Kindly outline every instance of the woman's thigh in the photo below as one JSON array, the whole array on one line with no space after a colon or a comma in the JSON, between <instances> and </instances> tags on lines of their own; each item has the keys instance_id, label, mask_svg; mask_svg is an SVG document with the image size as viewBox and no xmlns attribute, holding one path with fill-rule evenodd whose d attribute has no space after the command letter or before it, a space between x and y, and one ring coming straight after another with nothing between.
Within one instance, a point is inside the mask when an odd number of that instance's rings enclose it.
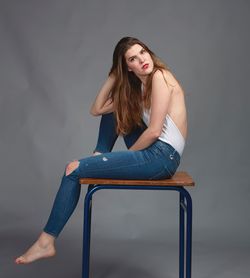
<instances>
[{"instance_id":1,"label":"woman's thigh","mask_svg":"<svg viewBox=\"0 0 250 278\"><path fill-rule=\"evenodd\" d=\"M141 151L123 151L107 153L96 156L85 158L79 160L78 175L82 178L86 177L99 178L122 179L158 179L171 177L171 173L166 166L168 162L167 159L169 159L158 152L152 151L152 148L149 148Z\"/></svg>"}]
</instances>

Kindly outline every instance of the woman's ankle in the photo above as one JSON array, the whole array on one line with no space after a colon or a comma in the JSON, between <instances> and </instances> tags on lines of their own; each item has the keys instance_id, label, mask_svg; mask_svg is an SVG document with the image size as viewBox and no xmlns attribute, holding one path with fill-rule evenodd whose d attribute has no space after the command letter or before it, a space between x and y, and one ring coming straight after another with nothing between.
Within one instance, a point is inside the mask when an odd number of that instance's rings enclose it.
<instances>
[{"instance_id":1,"label":"woman's ankle","mask_svg":"<svg viewBox=\"0 0 250 278\"><path fill-rule=\"evenodd\" d=\"M40 235L38 239L38 241L41 245L45 246L50 245L52 244L53 246L55 242L55 237L43 231Z\"/></svg>"}]
</instances>

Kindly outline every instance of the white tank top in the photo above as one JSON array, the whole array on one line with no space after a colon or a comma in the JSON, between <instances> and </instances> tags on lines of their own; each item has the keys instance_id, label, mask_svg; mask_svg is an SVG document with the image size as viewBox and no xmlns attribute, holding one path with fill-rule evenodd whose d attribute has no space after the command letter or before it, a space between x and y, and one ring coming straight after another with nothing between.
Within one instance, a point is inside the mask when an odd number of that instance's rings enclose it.
<instances>
[{"instance_id":1,"label":"white tank top","mask_svg":"<svg viewBox=\"0 0 250 278\"><path fill-rule=\"evenodd\" d=\"M180 155L181 156L183 152L185 144L185 140L183 136L178 128L175 124L171 117L167 114L163 125L162 132L159 138L158 139L171 145ZM144 110L143 113L143 119L146 125L148 126L149 124L150 114L150 110Z\"/></svg>"}]
</instances>

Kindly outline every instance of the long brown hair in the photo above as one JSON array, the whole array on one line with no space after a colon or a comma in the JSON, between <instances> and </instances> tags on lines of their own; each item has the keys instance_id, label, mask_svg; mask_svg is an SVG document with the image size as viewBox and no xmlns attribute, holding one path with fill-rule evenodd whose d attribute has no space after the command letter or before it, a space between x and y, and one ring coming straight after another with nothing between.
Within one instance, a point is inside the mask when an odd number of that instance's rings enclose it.
<instances>
[{"instance_id":1,"label":"long brown hair","mask_svg":"<svg viewBox=\"0 0 250 278\"><path fill-rule=\"evenodd\" d=\"M142 116L143 108L149 109L151 104L152 79L156 70L169 70L167 66L142 42L136 38L130 37L123 37L117 44L113 53L113 63L109 73L115 77L115 82L111 93L111 97L113 101L115 117L117 122L116 129L117 133L125 135L132 131L136 126L142 126ZM142 84L141 80L131 71L128 71L127 62L126 64L125 55L126 51L136 44L141 45L150 55L153 61L154 67L152 73L148 76L144 96L142 96L141 88Z\"/></svg>"}]
</instances>

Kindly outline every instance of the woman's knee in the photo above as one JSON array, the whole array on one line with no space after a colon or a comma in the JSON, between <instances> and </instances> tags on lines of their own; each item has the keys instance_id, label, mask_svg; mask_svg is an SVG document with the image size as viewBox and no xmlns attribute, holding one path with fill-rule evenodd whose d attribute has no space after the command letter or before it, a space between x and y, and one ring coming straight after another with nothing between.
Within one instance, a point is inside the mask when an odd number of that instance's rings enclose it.
<instances>
[{"instance_id":1,"label":"woman's knee","mask_svg":"<svg viewBox=\"0 0 250 278\"><path fill-rule=\"evenodd\" d=\"M94 151L93 154L93 156L100 155L103 153L96 151Z\"/></svg>"},{"instance_id":2,"label":"woman's knee","mask_svg":"<svg viewBox=\"0 0 250 278\"><path fill-rule=\"evenodd\" d=\"M70 162L66 167L66 176L70 175L71 173L79 167L80 162L77 160Z\"/></svg>"}]
</instances>

